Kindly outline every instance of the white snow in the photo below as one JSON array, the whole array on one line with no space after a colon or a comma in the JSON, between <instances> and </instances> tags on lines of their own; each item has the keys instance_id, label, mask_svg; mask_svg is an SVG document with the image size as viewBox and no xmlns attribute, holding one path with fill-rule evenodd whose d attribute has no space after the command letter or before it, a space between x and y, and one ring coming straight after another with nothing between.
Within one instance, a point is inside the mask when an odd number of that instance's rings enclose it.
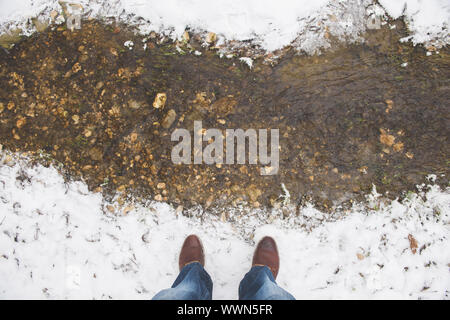
<instances>
[{"instance_id":1,"label":"white snow","mask_svg":"<svg viewBox=\"0 0 450 320\"><path fill-rule=\"evenodd\" d=\"M442 38L448 45L449 39L448 26L450 22L450 0L379 0L380 4L384 7L391 17L395 19L403 15L406 17L406 21L413 36L406 38L416 43L426 43L435 37Z\"/></svg>"},{"instance_id":2,"label":"white snow","mask_svg":"<svg viewBox=\"0 0 450 320\"><path fill-rule=\"evenodd\" d=\"M124 42L124 46L128 48L130 50L132 50L134 46L134 45L133 41L129 40Z\"/></svg>"},{"instance_id":3,"label":"white snow","mask_svg":"<svg viewBox=\"0 0 450 320\"><path fill-rule=\"evenodd\" d=\"M41 1L35 2L28 0L14 0L16 1L0 0L0 22L12 21L19 20L25 18L37 16L40 12L46 8L48 1Z\"/></svg>"},{"instance_id":4,"label":"white snow","mask_svg":"<svg viewBox=\"0 0 450 320\"><path fill-rule=\"evenodd\" d=\"M56 169L39 166L32 167L26 159L18 160L4 154L0 166L0 299L10 298L55 299L75 298L98 299L149 299L160 290L170 286L177 275L177 258L181 244L188 234L197 233L203 241L206 253L206 268L214 282L213 299L236 299L239 282L249 268L255 241L265 235L272 235L277 240L281 257L281 268L277 282L299 299L383 298L392 299L449 299L450 279L450 189L442 190L433 185L429 191L411 195L409 200L386 204L375 191L368 199L370 205L378 210L365 209L360 203L344 215L326 219L327 215L309 205L302 209L300 216L283 219L280 212L265 213L254 210L225 222L212 215L201 216L193 211L188 218L167 204L148 202L145 206L127 202L121 207L117 201L109 203L101 195L89 192L82 182L65 182ZM418 242L417 252L413 255L408 238L411 234Z\"/></svg>"},{"instance_id":5,"label":"white snow","mask_svg":"<svg viewBox=\"0 0 450 320\"><path fill-rule=\"evenodd\" d=\"M240 60L241 61L246 64L247 64L250 69L252 69L253 65L253 60L251 58L247 57L241 57Z\"/></svg>"},{"instance_id":6,"label":"white snow","mask_svg":"<svg viewBox=\"0 0 450 320\"><path fill-rule=\"evenodd\" d=\"M218 43L222 43L226 40L250 40L268 51L274 51L290 44L308 53L316 53L331 46L329 35L351 42L362 41L361 34L367 29L368 15L373 15L382 18L386 14L396 19L404 14L412 35L406 39L418 43L431 43L441 46L449 43L448 26L450 19L450 4L448 0L379 0L386 11L369 0L342 0L338 1L326 0L281 0L277 1L265 0L189 0L118 0L113 2L104 0L74 0L67 3L80 3L84 9L85 17L104 18L113 17L125 22L138 25L142 33L148 33L153 30L174 38L180 38L187 28L195 32L215 32L219 38ZM21 28L26 35L34 31L33 25L27 20L40 14L40 19L49 19L52 10L62 12L57 0L20 0L16 1L0 0L0 33L16 28Z\"/></svg>"}]
</instances>

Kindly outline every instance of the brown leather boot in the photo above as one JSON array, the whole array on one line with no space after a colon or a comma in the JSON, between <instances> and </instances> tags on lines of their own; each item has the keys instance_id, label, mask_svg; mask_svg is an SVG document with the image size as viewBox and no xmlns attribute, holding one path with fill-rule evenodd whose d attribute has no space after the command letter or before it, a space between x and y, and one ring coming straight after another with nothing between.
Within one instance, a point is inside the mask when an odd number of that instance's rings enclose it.
<instances>
[{"instance_id":1,"label":"brown leather boot","mask_svg":"<svg viewBox=\"0 0 450 320\"><path fill-rule=\"evenodd\" d=\"M179 258L179 267L180 271L185 266L190 263L195 262L199 262L204 267L204 253L202 244L199 238L195 235L189 235L185 240L182 247Z\"/></svg>"},{"instance_id":2,"label":"brown leather boot","mask_svg":"<svg viewBox=\"0 0 450 320\"><path fill-rule=\"evenodd\" d=\"M259 241L253 257L252 266L267 266L271 271L275 279L276 279L279 269L279 257L277 248L275 240L272 238L267 236Z\"/></svg>"}]
</instances>

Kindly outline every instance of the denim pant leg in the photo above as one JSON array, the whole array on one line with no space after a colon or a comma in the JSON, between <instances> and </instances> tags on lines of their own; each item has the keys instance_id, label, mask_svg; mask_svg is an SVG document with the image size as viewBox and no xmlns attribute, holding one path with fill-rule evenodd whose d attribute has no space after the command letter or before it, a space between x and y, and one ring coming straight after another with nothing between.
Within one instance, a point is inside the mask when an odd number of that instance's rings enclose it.
<instances>
[{"instance_id":1,"label":"denim pant leg","mask_svg":"<svg viewBox=\"0 0 450 320\"><path fill-rule=\"evenodd\" d=\"M213 284L209 275L200 263L194 262L185 266L181 271L171 288L163 290L154 296L152 300L212 300L212 294Z\"/></svg>"},{"instance_id":2,"label":"denim pant leg","mask_svg":"<svg viewBox=\"0 0 450 320\"><path fill-rule=\"evenodd\" d=\"M244 277L239 286L239 300L295 300L295 298L289 293L277 285L270 269L266 266L254 266Z\"/></svg>"}]
</instances>

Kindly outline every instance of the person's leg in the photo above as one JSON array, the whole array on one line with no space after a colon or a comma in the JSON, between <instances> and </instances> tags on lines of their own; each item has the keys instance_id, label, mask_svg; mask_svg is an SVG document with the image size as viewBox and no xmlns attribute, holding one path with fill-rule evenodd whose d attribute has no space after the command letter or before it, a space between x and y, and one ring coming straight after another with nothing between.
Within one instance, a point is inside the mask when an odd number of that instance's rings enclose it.
<instances>
[{"instance_id":1,"label":"person's leg","mask_svg":"<svg viewBox=\"0 0 450 320\"><path fill-rule=\"evenodd\" d=\"M264 237L258 244L253 257L252 266L251 270L247 273L241 282L239 288L239 300L294 300L295 298L286 291L278 286L275 281L279 270L279 258L277 246L273 238L269 237Z\"/></svg>"},{"instance_id":2,"label":"person's leg","mask_svg":"<svg viewBox=\"0 0 450 320\"><path fill-rule=\"evenodd\" d=\"M253 266L249 272L244 277L239 286L239 300L295 300L295 298L289 293L277 285L270 269L266 266Z\"/></svg>"},{"instance_id":3,"label":"person's leg","mask_svg":"<svg viewBox=\"0 0 450 320\"><path fill-rule=\"evenodd\" d=\"M200 239L194 235L190 235L185 240L180 253L179 260L179 265L180 273L171 288L161 291L153 297L153 300L211 300L213 285L210 277L204 268L204 251Z\"/></svg>"},{"instance_id":4,"label":"person's leg","mask_svg":"<svg viewBox=\"0 0 450 320\"><path fill-rule=\"evenodd\" d=\"M212 281L209 275L200 263L195 262L187 265L183 268L171 288L163 290L154 296L153 300L212 300L212 290L213 286Z\"/></svg>"}]
</instances>

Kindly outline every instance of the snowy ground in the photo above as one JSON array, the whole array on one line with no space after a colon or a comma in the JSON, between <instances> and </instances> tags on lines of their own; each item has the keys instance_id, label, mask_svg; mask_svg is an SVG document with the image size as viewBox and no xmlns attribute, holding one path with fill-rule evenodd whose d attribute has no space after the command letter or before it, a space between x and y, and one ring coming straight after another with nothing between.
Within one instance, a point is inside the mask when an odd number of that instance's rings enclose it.
<instances>
[{"instance_id":1,"label":"snowy ground","mask_svg":"<svg viewBox=\"0 0 450 320\"><path fill-rule=\"evenodd\" d=\"M367 23L375 18L383 24L388 23L388 18L398 18L404 16L412 35L404 39L417 43L432 44L439 47L450 43L448 28L450 20L450 0L379 0L380 5L373 5L373 0L282 0L278 1L266 0L189 0L71 0L66 3L78 3L82 5L85 18L98 18L113 17L127 23L139 25L143 34L148 33L153 30L174 38L180 38L187 27L194 32L215 32L218 36L218 45L228 40L248 40L271 52L291 44L298 49L310 53L314 53L331 46L330 36L349 42L362 41L361 34L368 28L374 28ZM42 21L50 19L53 11L62 12L57 0L0 0L0 33L20 27L26 35L32 33L35 29L29 18L39 16ZM64 22L61 15L56 21Z\"/></svg>"},{"instance_id":2,"label":"snowy ground","mask_svg":"<svg viewBox=\"0 0 450 320\"><path fill-rule=\"evenodd\" d=\"M387 204L375 192L368 199L369 210L358 204L342 217L335 217L334 221L325 221L322 213L309 206L303 208L299 217L281 218L279 211L264 215L256 211L241 220L225 222L210 215L204 219L184 216L165 203L150 203L146 205L107 203L100 195L89 192L85 184L78 182L66 183L56 169L39 166L31 167L26 160L17 161L4 155L0 165L0 298L51 298L121 299L126 298L148 299L161 289L169 287L177 275L177 258L181 244L188 234L195 233L202 237L206 252L206 267L214 281L213 299L237 298L238 283L249 267L255 241L265 235L273 235L278 242L281 258L281 267L278 282L298 299L327 298L449 299L450 281L450 190L443 191L434 185L429 191L410 195L409 200Z\"/></svg>"}]
</instances>

